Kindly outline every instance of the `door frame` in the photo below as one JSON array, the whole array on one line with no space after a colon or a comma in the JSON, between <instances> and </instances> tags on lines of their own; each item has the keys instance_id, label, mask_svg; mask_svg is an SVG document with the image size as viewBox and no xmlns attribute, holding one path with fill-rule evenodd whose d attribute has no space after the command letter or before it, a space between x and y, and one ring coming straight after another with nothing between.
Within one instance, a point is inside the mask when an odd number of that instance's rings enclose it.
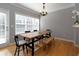
<instances>
[{"instance_id":1,"label":"door frame","mask_svg":"<svg viewBox=\"0 0 79 59\"><path fill-rule=\"evenodd\" d=\"M0 12L7 14L6 15L6 19L8 23L8 38L6 40L8 41L6 43L0 44L0 48L8 46L10 43L10 36L9 38L10 34L9 36L10 28L10 26L9 23L10 25L9 20L9 10L1 8L0 7Z\"/></svg>"}]
</instances>

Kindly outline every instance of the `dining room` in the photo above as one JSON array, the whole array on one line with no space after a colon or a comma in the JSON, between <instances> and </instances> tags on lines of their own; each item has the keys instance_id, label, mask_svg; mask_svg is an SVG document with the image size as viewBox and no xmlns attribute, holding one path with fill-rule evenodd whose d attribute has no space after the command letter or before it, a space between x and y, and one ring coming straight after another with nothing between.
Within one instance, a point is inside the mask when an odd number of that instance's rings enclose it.
<instances>
[{"instance_id":1,"label":"dining room","mask_svg":"<svg viewBox=\"0 0 79 59\"><path fill-rule=\"evenodd\" d=\"M77 32L78 30L79 25L78 18L79 15L77 14L79 9L79 4L73 3L0 3L0 56L75 56L79 55L79 42L78 37L79 39L78 35L79 33ZM76 11L74 10L75 8L76 10Z\"/></svg>"}]
</instances>

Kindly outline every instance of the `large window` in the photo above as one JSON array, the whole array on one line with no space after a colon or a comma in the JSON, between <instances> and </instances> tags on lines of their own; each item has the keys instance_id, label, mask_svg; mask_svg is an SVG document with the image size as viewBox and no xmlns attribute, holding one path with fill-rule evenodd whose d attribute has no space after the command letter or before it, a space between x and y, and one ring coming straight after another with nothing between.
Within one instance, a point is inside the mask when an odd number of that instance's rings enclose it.
<instances>
[{"instance_id":1,"label":"large window","mask_svg":"<svg viewBox=\"0 0 79 59\"><path fill-rule=\"evenodd\" d=\"M26 31L28 31L39 30L39 19L31 17L21 15L17 14L16 15L16 22L15 20L16 26L15 25L16 29L15 27L16 31L16 34L23 33Z\"/></svg>"}]
</instances>

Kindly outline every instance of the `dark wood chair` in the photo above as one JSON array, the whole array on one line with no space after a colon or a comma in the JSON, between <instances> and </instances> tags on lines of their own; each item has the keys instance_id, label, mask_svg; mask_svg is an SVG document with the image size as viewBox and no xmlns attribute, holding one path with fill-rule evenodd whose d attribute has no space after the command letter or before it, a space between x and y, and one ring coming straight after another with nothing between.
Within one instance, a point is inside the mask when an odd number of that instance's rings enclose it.
<instances>
[{"instance_id":1,"label":"dark wood chair","mask_svg":"<svg viewBox=\"0 0 79 59\"><path fill-rule=\"evenodd\" d=\"M14 55L15 56L18 51L18 55L19 57L20 48L22 47L23 52L24 54L25 48L26 47L27 54L28 52L26 40L19 40L17 34L15 37L14 35L14 39L16 44L16 49Z\"/></svg>"},{"instance_id":2,"label":"dark wood chair","mask_svg":"<svg viewBox=\"0 0 79 59\"><path fill-rule=\"evenodd\" d=\"M34 30L34 32L37 32L37 30Z\"/></svg>"},{"instance_id":3,"label":"dark wood chair","mask_svg":"<svg viewBox=\"0 0 79 59\"><path fill-rule=\"evenodd\" d=\"M25 33L30 33L32 31L25 31ZM24 39L25 41L25 38Z\"/></svg>"},{"instance_id":4,"label":"dark wood chair","mask_svg":"<svg viewBox=\"0 0 79 59\"><path fill-rule=\"evenodd\" d=\"M25 31L25 33L30 33L32 31ZM30 41L26 39L28 42ZM25 38L24 39L25 41Z\"/></svg>"},{"instance_id":5,"label":"dark wood chair","mask_svg":"<svg viewBox=\"0 0 79 59\"><path fill-rule=\"evenodd\" d=\"M25 38L23 39L27 41L27 45L28 44L32 41ZM25 33L30 33L32 31L25 31ZM30 43L30 45L31 45L31 44Z\"/></svg>"},{"instance_id":6,"label":"dark wood chair","mask_svg":"<svg viewBox=\"0 0 79 59\"><path fill-rule=\"evenodd\" d=\"M30 33L32 31L25 31L25 33Z\"/></svg>"}]
</instances>

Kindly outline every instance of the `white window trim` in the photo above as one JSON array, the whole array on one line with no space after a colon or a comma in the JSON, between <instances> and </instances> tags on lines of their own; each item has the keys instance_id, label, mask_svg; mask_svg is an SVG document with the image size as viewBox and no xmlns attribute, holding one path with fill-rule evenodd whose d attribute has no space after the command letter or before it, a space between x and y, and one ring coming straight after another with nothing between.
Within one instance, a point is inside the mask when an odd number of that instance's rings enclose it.
<instances>
[{"instance_id":1,"label":"white window trim","mask_svg":"<svg viewBox=\"0 0 79 59\"><path fill-rule=\"evenodd\" d=\"M40 19L38 18L33 17L22 14L18 13L15 13L15 35L16 33L16 15L22 15L22 16L34 18L39 20L39 29L37 30L40 30Z\"/></svg>"}]
</instances>

